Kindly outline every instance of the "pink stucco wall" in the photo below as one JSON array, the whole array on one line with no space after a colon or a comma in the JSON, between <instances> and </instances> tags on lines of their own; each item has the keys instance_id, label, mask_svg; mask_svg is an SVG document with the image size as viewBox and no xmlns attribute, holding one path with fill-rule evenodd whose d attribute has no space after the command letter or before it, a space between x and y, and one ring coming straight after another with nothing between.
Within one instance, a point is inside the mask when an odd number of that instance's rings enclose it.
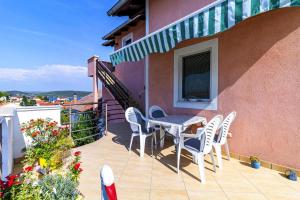
<instances>
[{"instance_id":1,"label":"pink stucco wall","mask_svg":"<svg viewBox=\"0 0 300 200\"><path fill-rule=\"evenodd\" d=\"M216 36L219 42L219 69L218 77L219 84L218 111L209 111L190 109L173 108L173 51L163 54L154 54L149 57L150 106L156 104L162 106L169 114L177 114L181 113L201 115L209 119L216 114L221 114L225 115L234 110L237 111L237 117L231 129L233 136L230 142L231 151L244 155L256 155L265 160L300 169L300 78L300 60L299 56L300 48L300 8L285 8L263 14L249 19L227 31ZM169 12L165 12L167 16L163 16L163 12L159 10L160 14L152 28L155 29L170 21ZM184 47L207 40L212 38L196 39L183 42L177 48ZM163 5L163 1L158 1Z\"/></svg>"},{"instance_id":2,"label":"pink stucco wall","mask_svg":"<svg viewBox=\"0 0 300 200\"><path fill-rule=\"evenodd\" d=\"M152 0L150 1L149 2L149 29L150 33L159 29L185 16L191 13L196 11L201 8L215 1L216 0Z\"/></svg>"},{"instance_id":3,"label":"pink stucco wall","mask_svg":"<svg viewBox=\"0 0 300 200\"><path fill-rule=\"evenodd\" d=\"M137 101L142 108L144 107L144 101L145 103L144 96L145 96L144 91L144 60L142 60L143 61L129 63L129 62L122 63L116 66L115 71L114 73L119 80L126 86L134 100ZM133 41L137 40L145 35L145 23L144 21L140 21L136 26L132 27L126 32L122 32L122 34L116 38L116 42L117 44L115 48L115 49L119 49L121 47L122 43L122 37L126 36L127 34L132 33L133 35ZM110 94L107 97L105 92L104 94L104 98L111 98Z\"/></svg>"}]
</instances>

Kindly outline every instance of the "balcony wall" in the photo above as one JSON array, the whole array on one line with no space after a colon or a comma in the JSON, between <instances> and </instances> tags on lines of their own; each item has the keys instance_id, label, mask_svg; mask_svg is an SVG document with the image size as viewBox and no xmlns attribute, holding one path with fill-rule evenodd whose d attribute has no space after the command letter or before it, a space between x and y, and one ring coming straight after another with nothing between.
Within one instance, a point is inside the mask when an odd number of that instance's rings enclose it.
<instances>
[{"instance_id":1,"label":"balcony wall","mask_svg":"<svg viewBox=\"0 0 300 200\"><path fill-rule=\"evenodd\" d=\"M1 124L2 132L2 177L5 177L11 173L13 168L13 160L20 157L24 156L23 149L30 144L30 141L22 134L20 130L21 128L21 124L32 119L44 118L42 119L50 118L56 121L60 124L61 120L60 119L60 113L61 109L60 106L39 106L21 107L13 106L11 107L5 107L0 109L0 118L4 118Z\"/></svg>"}]
</instances>

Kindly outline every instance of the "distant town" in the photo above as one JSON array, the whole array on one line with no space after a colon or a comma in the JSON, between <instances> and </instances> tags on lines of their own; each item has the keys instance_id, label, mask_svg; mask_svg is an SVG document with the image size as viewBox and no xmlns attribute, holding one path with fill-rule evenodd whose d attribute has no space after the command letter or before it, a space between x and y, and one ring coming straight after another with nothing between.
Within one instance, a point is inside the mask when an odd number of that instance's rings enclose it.
<instances>
[{"instance_id":1,"label":"distant town","mask_svg":"<svg viewBox=\"0 0 300 200\"><path fill-rule=\"evenodd\" d=\"M75 103L84 97L90 95L91 93L92 92L84 91L61 91L39 92L34 92L12 91L0 91L0 105L10 104L14 104L22 106L44 106L53 105L70 104Z\"/></svg>"}]
</instances>

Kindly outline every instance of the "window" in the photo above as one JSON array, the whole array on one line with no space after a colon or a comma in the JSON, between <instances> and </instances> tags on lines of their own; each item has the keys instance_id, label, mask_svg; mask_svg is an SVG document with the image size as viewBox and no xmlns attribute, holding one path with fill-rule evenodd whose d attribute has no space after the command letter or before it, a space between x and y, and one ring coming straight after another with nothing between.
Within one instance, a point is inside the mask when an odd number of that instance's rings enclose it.
<instances>
[{"instance_id":1,"label":"window","mask_svg":"<svg viewBox=\"0 0 300 200\"><path fill-rule=\"evenodd\" d=\"M174 107L189 108L197 109L216 110L217 108L217 99L218 89L217 85L218 79L218 43L217 39L204 42L198 44L175 50L174 55Z\"/></svg>"},{"instance_id":2,"label":"window","mask_svg":"<svg viewBox=\"0 0 300 200\"><path fill-rule=\"evenodd\" d=\"M122 38L122 47L126 46L132 43L133 41L133 37L132 33L131 33L127 35Z\"/></svg>"}]
</instances>

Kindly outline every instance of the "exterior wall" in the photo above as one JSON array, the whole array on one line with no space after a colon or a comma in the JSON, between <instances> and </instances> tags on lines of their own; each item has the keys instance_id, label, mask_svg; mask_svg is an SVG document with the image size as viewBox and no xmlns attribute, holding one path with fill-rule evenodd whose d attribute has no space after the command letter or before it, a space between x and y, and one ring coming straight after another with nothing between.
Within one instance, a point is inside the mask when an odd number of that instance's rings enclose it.
<instances>
[{"instance_id":1,"label":"exterior wall","mask_svg":"<svg viewBox=\"0 0 300 200\"><path fill-rule=\"evenodd\" d=\"M149 29L150 33L155 31L181 18L192 13L209 4L215 1L216 0L162 0L152 0L150 1L149 2Z\"/></svg>"},{"instance_id":2,"label":"exterior wall","mask_svg":"<svg viewBox=\"0 0 300 200\"><path fill-rule=\"evenodd\" d=\"M138 102L141 107L144 107L145 100L144 95L144 60L136 62L128 63L130 62L128 62L117 65L114 73L119 80L126 86L134 100ZM132 33L133 35L133 41L135 41L144 36L145 36L145 23L144 21L140 21L137 25L131 28L126 32L124 32L119 36L116 39L116 49L120 49L122 42L122 37L126 36L127 34ZM103 92L103 95L102 93L104 99L112 99L111 95L106 96L107 92Z\"/></svg>"},{"instance_id":3,"label":"exterior wall","mask_svg":"<svg viewBox=\"0 0 300 200\"><path fill-rule=\"evenodd\" d=\"M300 8L287 8L270 12L251 18L216 36L219 42L218 88L218 111L210 111L191 109L173 108L173 50L164 54L152 54L149 58L149 81L149 105L160 105L170 114L189 114L205 116L209 119L216 114L226 115L233 110L237 111L237 117L231 128L234 137L230 141L230 151L244 155L256 155L267 161L300 169L300 122L300 111L299 107L300 97L299 89L300 63L299 55L300 49ZM181 48L207 40L212 38L196 39L183 42L176 48ZM168 19L169 12L165 11L166 17L163 16L164 12L160 11L157 20ZM158 21L156 26L152 25L152 30L162 25Z\"/></svg>"}]
</instances>

